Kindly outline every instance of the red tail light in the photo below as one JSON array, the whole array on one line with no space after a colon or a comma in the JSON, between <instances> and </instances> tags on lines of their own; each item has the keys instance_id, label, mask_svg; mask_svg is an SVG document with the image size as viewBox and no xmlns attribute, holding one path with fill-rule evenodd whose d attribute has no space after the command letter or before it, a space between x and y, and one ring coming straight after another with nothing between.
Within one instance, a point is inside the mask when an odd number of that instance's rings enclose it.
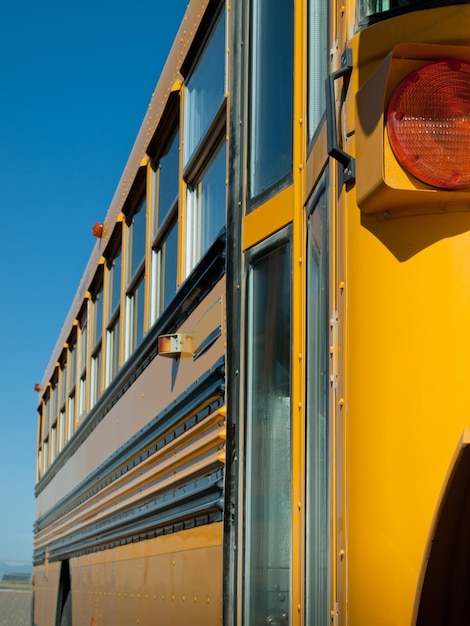
<instances>
[{"instance_id":1,"label":"red tail light","mask_svg":"<svg viewBox=\"0 0 470 626\"><path fill-rule=\"evenodd\" d=\"M392 95L387 111L387 127L390 144L396 157L403 167L419 180L434 187L444 189L462 189L470 187L470 64L456 60L443 60L429 63L412 72L401 82Z\"/></svg>"}]
</instances>

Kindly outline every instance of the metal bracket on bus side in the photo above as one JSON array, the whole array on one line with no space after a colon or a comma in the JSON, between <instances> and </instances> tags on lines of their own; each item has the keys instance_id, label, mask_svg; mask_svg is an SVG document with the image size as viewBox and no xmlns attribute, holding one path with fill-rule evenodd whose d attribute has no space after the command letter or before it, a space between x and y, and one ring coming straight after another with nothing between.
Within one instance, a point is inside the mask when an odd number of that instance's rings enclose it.
<instances>
[{"instance_id":1,"label":"metal bracket on bus side","mask_svg":"<svg viewBox=\"0 0 470 626\"><path fill-rule=\"evenodd\" d=\"M329 155L343 165L343 179L345 183L354 183L355 179L355 160L342 149L338 141L337 120L335 101L335 81L342 77L350 75L352 68L352 50L347 48L342 55L341 60L341 68L328 76L326 80L326 107L327 129L327 147Z\"/></svg>"}]
</instances>

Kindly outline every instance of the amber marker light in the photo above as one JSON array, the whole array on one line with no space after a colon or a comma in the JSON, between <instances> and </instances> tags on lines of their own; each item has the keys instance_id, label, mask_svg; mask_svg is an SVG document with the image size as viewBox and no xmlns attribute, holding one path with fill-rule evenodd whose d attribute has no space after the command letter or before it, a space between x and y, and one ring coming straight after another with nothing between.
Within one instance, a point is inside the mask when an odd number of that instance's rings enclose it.
<instances>
[{"instance_id":1,"label":"amber marker light","mask_svg":"<svg viewBox=\"0 0 470 626\"><path fill-rule=\"evenodd\" d=\"M387 111L387 128L390 144L397 159L406 170L419 180L436 188L452 190L470 188L470 64L459 60L451 59L431 62L415 70L402 81L392 94Z\"/></svg>"},{"instance_id":2,"label":"amber marker light","mask_svg":"<svg viewBox=\"0 0 470 626\"><path fill-rule=\"evenodd\" d=\"M104 234L104 224L102 223L95 223L92 228L92 235L97 238L102 238Z\"/></svg>"}]
</instances>

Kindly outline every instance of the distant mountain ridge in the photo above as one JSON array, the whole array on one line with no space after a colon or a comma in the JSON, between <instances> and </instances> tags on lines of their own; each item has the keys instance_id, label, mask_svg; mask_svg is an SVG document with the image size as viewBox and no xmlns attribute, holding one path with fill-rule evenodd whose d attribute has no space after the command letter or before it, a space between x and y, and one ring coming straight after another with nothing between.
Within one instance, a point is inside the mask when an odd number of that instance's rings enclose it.
<instances>
[{"instance_id":1,"label":"distant mountain ridge","mask_svg":"<svg viewBox=\"0 0 470 626\"><path fill-rule=\"evenodd\" d=\"M25 573L32 574L32 564L28 563L21 564L15 563L11 563L0 561L0 581L4 574Z\"/></svg>"}]
</instances>

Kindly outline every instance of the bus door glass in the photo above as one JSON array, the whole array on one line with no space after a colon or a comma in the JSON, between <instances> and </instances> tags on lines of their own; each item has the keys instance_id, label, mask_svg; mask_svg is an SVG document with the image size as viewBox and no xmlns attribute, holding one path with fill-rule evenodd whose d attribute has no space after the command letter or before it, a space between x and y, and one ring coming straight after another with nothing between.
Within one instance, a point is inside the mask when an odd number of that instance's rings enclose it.
<instances>
[{"instance_id":1,"label":"bus door glass","mask_svg":"<svg viewBox=\"0 0 470 626\"><path fill-rule=\"evenodd\" d=\"M248 322L247 345L247 387L245 485L244 605L244 624L289 624L291 541L291 282L291 244L285 236L276 235L250 255L248 270L247 318Z\"/></svg>"},{"instance_id":2,"label":"bus door glass","mask_svg":"<svg viewBox=\"0 0 470 626\"><path fill-rule=\"evenodd\" d=\"M306 382L307 396L306 435L306 494L307 508L306 539L306 623L312 626L319 626L328 623L330 618L329 513L329 466L330 456L329 449L328 392L328 204L325 186L321 185L309 206L307 228L307 378Z\"/></svg>"}]
</instances>

